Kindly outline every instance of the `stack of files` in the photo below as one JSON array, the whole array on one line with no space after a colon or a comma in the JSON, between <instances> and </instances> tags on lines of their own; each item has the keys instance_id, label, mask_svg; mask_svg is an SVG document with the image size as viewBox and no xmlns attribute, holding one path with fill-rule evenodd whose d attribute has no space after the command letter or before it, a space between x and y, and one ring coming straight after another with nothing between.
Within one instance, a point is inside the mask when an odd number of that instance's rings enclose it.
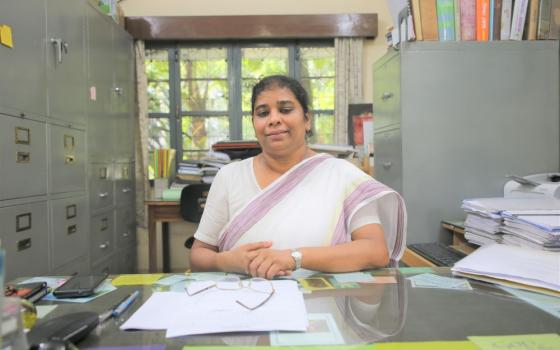
<instances>
[{"instance_id":1,"label":"stack of files","mask_svg":"<svg viewBox=\"0 0 560 350\"><path fill-rule=\"evenodd\" d=\"M502 230L504 233L503 239L506 244L535 248L536 249L555 251L560 251L560 209L552 209L550 210L503 211L502 215L504 219Z\"/></svg>"},{"instance_id":2,"label":"stack of files","mask_svg":"<svg viewBox=\"0 0 560 350\"><path fill-rule=\"evenodd\" d=\"M470 243L482 246L488 244L492 244L501 242L501 234L500 230L502 223L502 218L500 214L501 210L490 201L493 198L480 198L476 199L468 199L464 200L461 207L467 214L465 222L465 237Z\"/></svg>"},{"instance_id":3,"label":"stack of files","mask_svg":"<svg viewBox=\"0 0 560 350\"><path fill-rule=\"evenodd\" d=\"M490 197L484 198L467 199L463 201L462 207L467 214L465 225L465 238L470 242L479 245L498 243L503 242L504 238L503 234L505 229L503 213L548 213L552 210L556 210L560 209L560 201L547 198L517 198ZM510 244L517 238L508 237Z\"/></svg>"},{"instance_id":4,"label":"stack of files","mask_svg":"<svg viewBox=\"0 0 560 350\"><path fill-rule=\"evenodd\" d=\"M475 279L521 289L525 289L556 296L560 296L560 253L550 252L501 244L494 244L479 248L466 257L456 263L452 269L454 274Z\"/></svg>"},{"instance_id":5,"label":"stack of files","mask_svg":"<svg viewBox=\"0 0 560 350\"><path fill-rule=\"evenodd\" d=\"M179 163L179 166L177 170L177 179L184 181L197 182L201 182L203 174L202 170L200 168L201 165L199 161L193 160L187 160Z\"/></svg>"}]
</instances>

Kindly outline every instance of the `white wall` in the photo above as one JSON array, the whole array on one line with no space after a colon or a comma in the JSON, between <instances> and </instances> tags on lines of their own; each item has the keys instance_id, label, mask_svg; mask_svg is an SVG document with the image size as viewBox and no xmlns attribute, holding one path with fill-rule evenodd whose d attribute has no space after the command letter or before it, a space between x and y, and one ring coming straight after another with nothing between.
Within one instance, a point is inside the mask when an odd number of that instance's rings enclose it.
<instances>
[{"instance_id":1,"label":"white wall","mask_svg":"<svg viewBox=\"0 0 560 350\"><path fill-rule=\"evenodd\" d=\"M281 1L259 0L157 0L124 0L119 3L125 16L197 16L244 15L309 14L362 13L378 13L378 38L366 41L364 48L363 67L364 76L363 83L364 103L371 103L373 99L373 89L372 74L373 62L386 53L386 48L384 36L387 28L392 24L388 9L386 0L285 0ZM170 240L171 248L171 265L173 270L179 271L188 268L188 262L187 252L183 245L184 239L193 233L194 226L186 224L172 224ZM145 230L139 230L138 235L139 248L138 257L140 270L147 270L148 265L147 256L147 234Z\"/></svg>"}]
</instances>

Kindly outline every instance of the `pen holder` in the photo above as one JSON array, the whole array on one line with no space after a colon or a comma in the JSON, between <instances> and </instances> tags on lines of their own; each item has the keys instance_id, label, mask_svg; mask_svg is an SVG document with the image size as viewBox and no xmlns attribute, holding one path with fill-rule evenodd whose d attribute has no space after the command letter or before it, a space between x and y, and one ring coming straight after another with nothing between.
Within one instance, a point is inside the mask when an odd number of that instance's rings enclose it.
<instances>
[{"instance_id":1,"label":"pen holder","mask_svg":"<svg viewBox=\"0 0 560 350\"><path fill-rule=\"evenodd\" d=\"M163 196L163 191L168 188L169 184L169 179L167 178L156 178L154 181L154 196L157 198L162 198Z\"/></svg>"}]
</instances>

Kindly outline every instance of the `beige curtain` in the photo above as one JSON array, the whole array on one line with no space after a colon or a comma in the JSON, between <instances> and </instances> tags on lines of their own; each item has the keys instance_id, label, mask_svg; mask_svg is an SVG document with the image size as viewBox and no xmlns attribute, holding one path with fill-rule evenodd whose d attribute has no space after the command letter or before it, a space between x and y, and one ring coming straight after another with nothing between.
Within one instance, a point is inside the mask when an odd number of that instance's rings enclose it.
<instances>
[{"instance_id":1,"label":"beige curtain","mask_svg":"<svg viewBox=\"0 0 560 350\"><path fill-rule=\"evenodd\" d=\"M135 57L136 79L136 116L135 131L136 135L135 140L135 154L136 160L135 164L136 194L136 207L137 223L139 227L147 227L147 221L146 208L144 202L149 192L148 173L147 175L149 158L148 153L148 113L147 90L147 80L145 66L145 48L144 41L138 40L134 44Z\"/></svg>"},{"instance_id":2,"label":"beige curtain","mask_svg":"<svg viewBox=\"0 0 560 350\"><path fill-rule=\"evenodd\" d=\"M362 69L362 62L363 42L363 38L335 38L335 52L336 72L335 95L335 143L340 144L348 144L348 103L359 103L363 102Z\"/></svg>"}]
</instances>

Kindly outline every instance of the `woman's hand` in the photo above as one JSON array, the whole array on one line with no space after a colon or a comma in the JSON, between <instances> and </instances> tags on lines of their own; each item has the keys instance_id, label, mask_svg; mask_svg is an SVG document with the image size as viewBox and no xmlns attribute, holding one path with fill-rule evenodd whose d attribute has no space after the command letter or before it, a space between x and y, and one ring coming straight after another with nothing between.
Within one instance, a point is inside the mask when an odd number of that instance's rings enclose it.
<instances>
[{"instance_id":1,"label":"woman's hand","mask_svg":"<svg viewBox=\"0 0 560 350\"><path fill-rule=\"evenodd\" d=\"M249 266L253 259L259 251L272 247L272 242L268 241L263 241L259 242L245 244L229 251L222 252L218 263L219 269L223 271L241 273L249 273Z\"/></svg>"},{"instance_id":2,"label":"woman's hand","mask_svg":"<svg viewBox=\"0 0 560 350\"><path fill-rule=\"evenodd\" d=\"M289 275L295 267L295 262L291 255L291 250L261 249L262 250L254 251L248 254L251 259L247 272L252 276L270 279L274 278L276 276L282 276Z\"/></svg>"}]
</instances>

